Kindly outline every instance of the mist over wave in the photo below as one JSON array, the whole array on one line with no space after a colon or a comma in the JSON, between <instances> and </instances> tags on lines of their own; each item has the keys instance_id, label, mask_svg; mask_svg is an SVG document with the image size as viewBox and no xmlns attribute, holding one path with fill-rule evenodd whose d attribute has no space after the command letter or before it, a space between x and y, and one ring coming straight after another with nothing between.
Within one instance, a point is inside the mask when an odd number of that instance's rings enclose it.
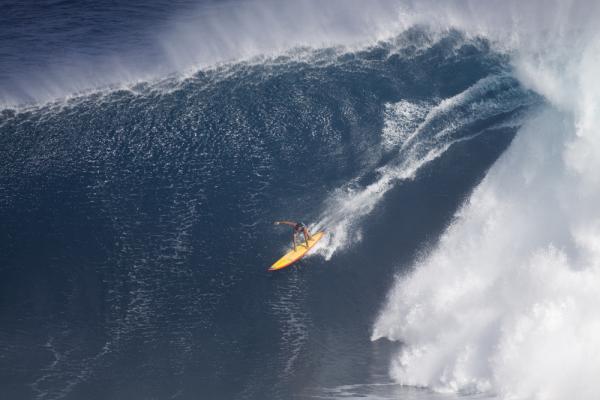
<instances>
[{"instance_id":1,"label":"mist over wave","mask_svg":"<svg viewBox=\"0 0 600 400\"><path fill-rule=\"evenodd\" d=\"M387 0L374 0L366 10L359 0L334 0L323 3L313 0L282 2L272 0L212 1L196 1L180 0L173 2L154 0L151 5L123 4L106 5L83 2L76 7L65 7L59 19L50 18L44 12L53 11L52 5L45 7L41 5L28 11L18 0L11 0L4 23L31 26L34 34L15 40L7 33L6 38L7 57L2 61L6 71L0 71L0 108L51 101L102 89L126 89L141 83L161 81L166 75L185 80L200 69L210 69L221 64L254 59L258 61L287 53L305 55L307 49L347 46L354 49L376 44L380 40L392 38L408 27L399 23L397 3ZM57 37L46 35L47 47L40 47L35 33L43 34L45 30L57 30L61 36ZM110 11L117 15L116 21L111 20ZM82 23L82 19L89 21L90 27ZM66 40L71 34L75 40Z\"/></svg>"},{"instance_id":2,"label":"mist over wave","mask_svg":"<svg viewBox=\"0 0 600 400\"><path fill-rule=\"evenodd\" d=\"M578 47L596 32L593 22L599 7L595 2L577 1L565 2L557 0L539 2L454 0L449 2L397 0L373 0L367 8L360 0L334 0L323 3L315 0L303 0L285 3L271 0L226 1L222 2L182 0L175 2L156 1L136 12L136 4L120 4L114 8L82 2L72 13L69 7L64 7L64 14L58 22L43 13L53 9L43 5L29 10L21 5L18 0L11 0L4 24L18 23L22 25L35 27L36 32L11 43L11 35L6 35L7 55L2 61L4 71L0 71L0 106L4 108L55 100L99 89L124 89L149 81L158 81L169 75L185 79L199 69L211 68L218 64L276 56L291 51L303 56L303 49L338 47L355 50L392 39L410 27L424 26L443 35L450 29L458 29L471 35L486 37L501 51L509 52L518 57L547 54L546 60L565 61L572 46ZM49 45L41 47L35 33L54 29L63 36L49 37ZM116 29L104 25L111 11L120 11ZM84 13L90 27L82 23ZM93 30L94 23L102 29ZM75 40L67 41L70 34ZM555 56L564 53L565 57Z\"/></svg>"}]
</instances>

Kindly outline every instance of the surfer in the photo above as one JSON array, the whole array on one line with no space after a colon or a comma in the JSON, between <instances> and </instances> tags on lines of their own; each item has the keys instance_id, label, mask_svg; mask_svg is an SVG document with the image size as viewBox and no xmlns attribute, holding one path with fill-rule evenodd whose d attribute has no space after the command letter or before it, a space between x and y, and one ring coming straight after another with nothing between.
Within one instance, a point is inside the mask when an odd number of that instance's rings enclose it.
<instances>
[{"instance_id":1,"label":"surfer","mask_svg":"<svg viewBox=\"0 0 600 400\"><path fill-rule=\"evenodd\" d=\"M273 224L278 225L282 224L291 226L293 229L293 242L294 252L296 249L296 235L303 233L307 248L309 247L308 241L312 238L305 224L301 222L285 221L275 221Z\"/></svg>"}]
</instances>

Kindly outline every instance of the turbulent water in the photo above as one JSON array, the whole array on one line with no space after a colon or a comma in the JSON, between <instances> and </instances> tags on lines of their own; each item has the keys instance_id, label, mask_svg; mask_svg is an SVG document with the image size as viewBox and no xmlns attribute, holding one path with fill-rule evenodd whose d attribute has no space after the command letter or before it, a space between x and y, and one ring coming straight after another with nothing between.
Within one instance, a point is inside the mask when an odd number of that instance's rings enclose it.
<instances>
[{"instance_id":1,"label":"turbulent water","mask_svg":"<svg viewBox=\"0 0 600 400\"><path fill-rule=\"evenodd\" d=\"M367 8L361 2L331 2L319 9L316 3L236 2L113 4L49 1L34 5L10 1L1 20L0 37L6 56L0 63L0 284L0 390L9 399L197 399L362 398L439 399L460 396L511 399L595 399L598 393L600 242L598 135L597 34L588 24L595 7L490 2L410 3L379 1ZM291 268L270 274L265 269L289 247L290 231L271 225L278 219L301 220L328 233L311 256ZM30 26L29 36L17 35L22 26Z\"/></svg>"}]
</instances>

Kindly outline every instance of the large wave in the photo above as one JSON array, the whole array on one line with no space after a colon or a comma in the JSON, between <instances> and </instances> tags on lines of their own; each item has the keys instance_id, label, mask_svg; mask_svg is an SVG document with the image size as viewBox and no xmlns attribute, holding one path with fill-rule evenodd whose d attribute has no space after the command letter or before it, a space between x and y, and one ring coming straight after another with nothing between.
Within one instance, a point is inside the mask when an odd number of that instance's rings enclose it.
<instances>
[{"instance_id":1,"label":"large wave","mask_svg":"<svg viewBox=\"0 0 600 400\"><path fill-rule=\"evenodd\" d=\"M358 324L356 309L349 319L340 294L354 285L352 275L338 276L333 258L326 268L305 268L266 278L266 264L282 250L272 243L285 243L268 222L295 212L308 221L329 216L336 243L343 239L344 219L353 206L329 215L326 207L348 188L366 194L348 200L354 205L367 202L355 215L364 216L396 182L408 179L454 144L459 147L481 132L494 149L481 165L491 162L511 138L515 128L505 129L535 98L508 74L504 57L491 52L485 40L468 40L455 30L437 38L421 30L411 30L393 40L358 51L330 49L296 52L256 62L239 62L198 72L188 79L139 85L129 90L104 91L56 103L3 112L0 116L0 210L6 234L0 258L4 301L2 312L5 332L28 331L33 320L40 334L29 339L4 334L1 345L9 350L0 369L7 372L14 364L31 363L18 371L6 391L50 399L68 397L103 398L104 389L120 393L143 386L133 397L194 397L200 392L220 397L280 398L316 383L320 385L368 376L367 363L353 364L370 351L369 324L383 293L360 301L362 323ZM41 348L42 357L23 355L23 348ZM358 263L343 263L345 269L366 274ZM322 290L334 277L339 290ZM377 197L370 188L384 188ZM318 274L328 274L331 278L317 279ZM375 277L386 281L387 272ZM336 251L334 242L325 249Z\"/></svg>"},{"instance_id":2,"label":"large wave","mask_svg":"<svg viewBox=\"0 0 600 400\"><path fill-rule=\"evenodd\" d=\"M141 338L154 351L147 364L135 365L152 391L155 365L165 365L192 388L212 388L215 393L261 393L275 381L293 379L312 339L313 317L303 308L309 299L298 276L272 293L247 299L245 294L266 283L238 261L262 266L264 253L247 259L248 249L264 249L266 239L243 235L263 221L307 203L324 205L312 214L315 228L326 227L331 234L319 250L327 258L361 242L361 224L392 188L411 180L454 146L483 135L521 128L515 140L467 200L439 241L405 273L397 277L373 326L372 340L384 338L404 344L391 364L391 376L401 384L459 393L487 392L507 399L595 399L600 389L595 379L600 371L600 315L595 306L600 300L600 179L597 173L600 166L600 79L596 78L600 41L595 24L599 6L593 2L435 1L379 1L367 13L360 2L335 1L318 8L313 0L286 6L275 2L251 2L232 12L230 6L176 20L176 29L160 33L165 62L157 70L178 72L175 76L43 106L1 112L2 194L0 204L11 236L3 256L8 271L25 250L15 244L68 221L75 227L85 226L96 212L97 224L107 232L96 259L84 250L80 260L99 262L92 275L70 271L70 246L50 254L64 261L65 288L46 291L66 293L64 303L57 302L50 317L37 315L46 330L30 347L42 346L52 358L37 361L38 375L29 386L42 398L59 398L96 376L101 382L128 368L124 360ZM264 363L279 372L260 383L212 376L196 359L219 365L219 371L235 369L247 344L255 352L245 371ZM266 307L272 313L260 322L281 328L274 340L257 340L235 298L241 293L250 306L242 310L256 317ZM90 87L82 72L83 88L62 76L50 90L27 91L26 98L41 101ZM73 309L83 316L95 315L100 338L72 322ZM46 278L22 269L5 282L38 283ZM39 222L34 211L53 204L56 218ZM99 304L88 305L79 286L98 291ZM55 243L68 242L80 233L74 227L64 235L57 229ZM302 170L311 167L293 177L297 187L289 187L288 169ZM147 77L128 70L121 75L135 82ZM169 395L182 387L181 382L170 381ZM522 88L532 89L548 101L539 109L539 97ZM114 82L109 76L90 85L95 87ZM117 387L129 387L128 377L119 377ZM7 95L1 100L10 105L20 102ZM215 334L219 322L232 329ZM25 221L36 234L21 231ZM424 30L405 30L414 25L427 25ZM73 351L80 339L88 344Z\"/></svg>"}]
</instances>

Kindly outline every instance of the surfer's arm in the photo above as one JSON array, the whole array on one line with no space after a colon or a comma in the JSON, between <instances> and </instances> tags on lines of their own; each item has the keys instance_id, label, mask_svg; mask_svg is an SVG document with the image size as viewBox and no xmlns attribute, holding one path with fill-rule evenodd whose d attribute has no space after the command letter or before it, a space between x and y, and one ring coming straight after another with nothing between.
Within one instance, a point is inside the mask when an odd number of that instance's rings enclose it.
<instances>
[{"instance_id":1,"label":"surfer's arm","mask_svg":"<svg viewBox=\"0 0 600 400\"><path fill-rule=\"evenodd\" d=\"M294 227L296 226L296 223L291 221L275 221L274 224L276 225L285 224L283 225L288 225Z\"/></svg>"}]
</instances>

